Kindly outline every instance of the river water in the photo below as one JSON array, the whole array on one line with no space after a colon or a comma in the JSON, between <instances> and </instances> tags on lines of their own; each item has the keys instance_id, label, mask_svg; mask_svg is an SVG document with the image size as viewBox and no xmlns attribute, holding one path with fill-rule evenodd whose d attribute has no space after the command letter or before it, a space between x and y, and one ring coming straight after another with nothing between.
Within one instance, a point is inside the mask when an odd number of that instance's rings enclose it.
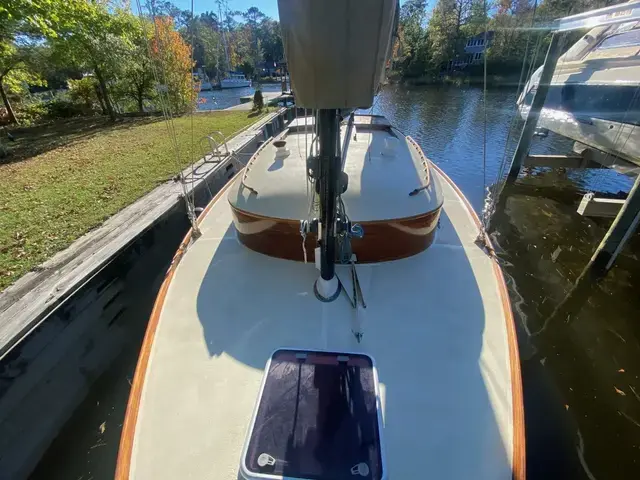
<instances>
[{"instance_id":1,"label":"river water","mask_svg":"<svg viewBox=\"0 0 640 480\"><path fill-rule=\"evenodd\" d=\"M202 91L199 95L198 111L221 110L240 104L239 97L253 95L256 91L255 87L246 87L229 89ZM281 92L281 84L264 84L260 85L260 89L264 92Z\"/></svg>"},{"instance_id":2,"label":"river water","mask_svg":"<svg viewBox=\"0 0 640 480\"><path fill-rule=\"evenodd\" d=\"M640 244L636 235L610 274L598 284L588 285L561 315L553 312L566 296L610 224L610 220L589 220L578 215L575 210L583 193L592 190L612 193L627 192L632 181L609 170L575 171L540 169L527 169L514 186L505 191L506 202L494 219L492 236L505 272L516 317L523 375L527 437L527 467L529 479L640 479L640 306L640 297L633 285L640 285ZM512 153L521 125L516 122L516 131L508 138L509 127L515 114L515 90L499 89L487 91L486 151L483 155L485 109L482 89L436 86L413 88L392 85L385 88L377 98L372 112L386 115L396 126L419 143L429 158L438 164L457 183L479 213L483 209L486 187L495 181L503 156ZM113 479L120 431L137 352L133 347L99 381L41 462L32 478L40 479ZM568 153L572 143L551 134L546 138L536 138L532 151L536 153ZM158 282L143 301L149 311ZM100 428L107 421L106 433Z\"/></svg>"}]
</instances>

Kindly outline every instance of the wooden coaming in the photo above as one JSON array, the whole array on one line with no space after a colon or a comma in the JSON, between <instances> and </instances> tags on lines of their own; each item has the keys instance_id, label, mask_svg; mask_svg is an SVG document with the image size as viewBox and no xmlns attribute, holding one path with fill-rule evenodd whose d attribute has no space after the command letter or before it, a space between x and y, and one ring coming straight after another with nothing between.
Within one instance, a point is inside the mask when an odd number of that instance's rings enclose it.
<instances>
[{"instance_id":1,"label":"wooden coaming","mask_svg":"<svg viewBox=\"0 0 640 480\"><path fill-rule=\"evenodd\" d=\"M434 210L416 216L378 221L358 222L364 230L364 238L352 238L351 245L359 263L370 263L394 260L415 255L427 249L434 240L441 208L441 206ZM304 261L304 255L299 221L279 218L267 217L245 211L231 205L235 225L240 242L252 250L273 257L299 261ZM317 238L316 234L308 234L305 243L308 261L314 261Z\"/></svg>"}]
</instances>

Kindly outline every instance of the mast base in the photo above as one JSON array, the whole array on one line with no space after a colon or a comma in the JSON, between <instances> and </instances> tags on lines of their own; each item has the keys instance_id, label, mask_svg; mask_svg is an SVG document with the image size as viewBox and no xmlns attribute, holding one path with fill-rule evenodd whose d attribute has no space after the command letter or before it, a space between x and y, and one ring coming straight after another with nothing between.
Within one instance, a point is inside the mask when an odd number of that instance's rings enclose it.
<instances>
[{"instance_id":1,"label":"mast base","mask_svg":"<svg viewBox=\"0 0 640 480\"><path fill-rule=\"evenodd\" d=\"M331 302L338 298L340 291L340 282L335 274L330 280L326 280L321 277L318 278L314 284L314 292L316 296L320 301L325 302Z\"/></svg>"}]
</instances>

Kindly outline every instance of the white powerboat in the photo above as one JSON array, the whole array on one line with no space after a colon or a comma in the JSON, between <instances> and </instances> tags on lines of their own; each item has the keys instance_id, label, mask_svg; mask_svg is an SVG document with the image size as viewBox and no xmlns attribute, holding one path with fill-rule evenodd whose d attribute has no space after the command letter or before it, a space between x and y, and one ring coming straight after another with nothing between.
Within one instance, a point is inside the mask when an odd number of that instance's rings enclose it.
<instances>
[{"instance_id":1,"label":"white powerboat","mask_svg":"<svg viewBox=\"0 0 640 480\"><path fill-rule=\"evenodd\" d=\"M589 147L640 166L640 119L640 22L633 21L614 25L593 28L560 57L550 85L545 104L540 114L538 128L546 129L574 140ZM541 66L531 77L518 100L521 115L526 118L542 72Z\"/></svg>"},{"instance_id":2,"label":"white powerboat","mask_svg":"<svg viewBox=\"0 0 640 480\"><path fill-rule=\"evenodd\" d=\"M229 73L228 77L221 80L220 86L224 89L234 88L249 87L251 86L251 80L246 79L243 74L233 73Z\"/></svg>"},{"instance_id":3,"label":"white powerboat","mask_svg":"<svg viewBox=\"0 0 640 480\"><path fill-rule=\"evenodd\" d=\"M263 144L244 169L210 202L180 247L162 285L146 333L131 390L118 458L116 479L385 479L390 478L525 479L525 445L521 377L514 322L502 273L475 212L454 183L425 157L419 146L380 116L343 115L344 109L370 106L381 80L393 30L396 0L279 0L285 50L298 106L315 111L311 118L298 118L274 139Z\"/></svg>"}]
</instances>

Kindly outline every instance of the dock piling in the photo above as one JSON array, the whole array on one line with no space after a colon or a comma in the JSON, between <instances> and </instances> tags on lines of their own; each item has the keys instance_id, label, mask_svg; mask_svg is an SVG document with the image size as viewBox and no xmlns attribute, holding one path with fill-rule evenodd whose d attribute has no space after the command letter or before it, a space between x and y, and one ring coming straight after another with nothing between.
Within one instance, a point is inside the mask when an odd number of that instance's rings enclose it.
<instances>
[{"instance_id":1,"label":"dock piling","mask_svg":"<svg viewBox=\"0 0 640 480\"><path fill-rule=\"evenodd\" d=\"M610 228L593 255L586 269L592 270L597 275L605 275L613 265L617 257L624 247L626 243L635 231L640 221L640 175L637 176L625 202Z\"/></svg>"},{"instance_id":2,"label":"dock piling","mask_svg":"<svg viewBox=\"0 0 640 480\"><path fill-rule=\"evenodd\" d=\"M515 181L517 177L525 159L528 155L540 113L545 101L561 50L561 46L558 34L554 33L551 40L545 59L540 79L528 114L515 152L512 161L508 176L506 181Z\"/></svg>"}]
</instances>

